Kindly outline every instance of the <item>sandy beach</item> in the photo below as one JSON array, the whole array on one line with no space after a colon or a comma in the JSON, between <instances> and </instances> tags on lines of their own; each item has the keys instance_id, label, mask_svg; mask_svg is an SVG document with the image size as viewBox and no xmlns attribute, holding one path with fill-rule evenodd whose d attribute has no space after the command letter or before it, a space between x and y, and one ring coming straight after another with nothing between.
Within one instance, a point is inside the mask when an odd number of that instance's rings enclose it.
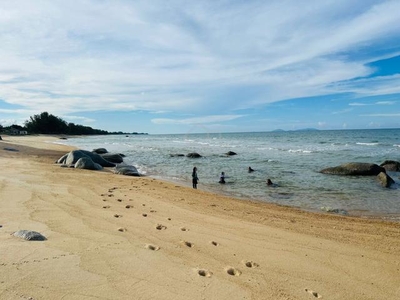
<instances>
[{"instance_id":1,"label":"sandy beach","mask_svg":"<svg viewBox=\"0 0 400 300\"><path fill-rule=\"evenodd\" d=\"M198 190L147 177L132 177L113 174L111 170L95 171L62 168L53 162L72 148L55 144L59 137L51 136L2 136L0 151L0 299L228 299L400 299L400 224L376 220L307 212L288 207L235 199L202 191L200 182ZM26 241L11 234L21 229L34 230L46 236L47 241Z\"/></svg>"}]
</instances>

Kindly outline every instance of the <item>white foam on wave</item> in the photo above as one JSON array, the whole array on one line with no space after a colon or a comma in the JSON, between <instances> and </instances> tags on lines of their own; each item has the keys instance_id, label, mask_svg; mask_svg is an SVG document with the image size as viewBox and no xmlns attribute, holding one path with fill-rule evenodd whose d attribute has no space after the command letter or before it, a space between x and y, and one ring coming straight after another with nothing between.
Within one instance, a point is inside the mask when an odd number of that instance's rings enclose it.
<instances>
[{"instance_id":1,"label":"white foam on wave","mask_svg":"<svg viewBox=\"0 0 400 300\"><path fill-rule=\"evenodd\" d=\"M355 144L365 146L375 146L380 144L378 143L366 143L358 142Z\"/></svg>"}]
</instances>

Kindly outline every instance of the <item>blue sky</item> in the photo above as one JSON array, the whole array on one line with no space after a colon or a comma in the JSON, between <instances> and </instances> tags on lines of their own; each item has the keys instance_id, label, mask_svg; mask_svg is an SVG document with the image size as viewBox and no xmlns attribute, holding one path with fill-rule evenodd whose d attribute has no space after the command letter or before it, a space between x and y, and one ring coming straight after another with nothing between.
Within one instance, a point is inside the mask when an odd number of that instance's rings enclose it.
<instances>
[{"instance_id":1,"label":"blue sky","mask_svg":"<svg viewBox=\"0 0 400 300\"><path fill-rule=\"evenodd\" d=\"M0 1L0 125L24 124L30 116L46 111L67 121L110 131L162 133L267 131L278 129L293 130L305 128L334 129L400 128L400 1L345 0L307 1L288 0L270 1L183 1L65 0Z\"/></svg>"}]
</instances>

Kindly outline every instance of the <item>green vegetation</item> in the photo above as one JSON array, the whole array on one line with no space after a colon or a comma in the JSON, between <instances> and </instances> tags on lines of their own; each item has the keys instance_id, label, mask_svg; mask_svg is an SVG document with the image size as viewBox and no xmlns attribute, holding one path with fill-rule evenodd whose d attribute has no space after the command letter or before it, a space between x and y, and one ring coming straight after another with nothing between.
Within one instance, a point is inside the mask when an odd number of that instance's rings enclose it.
<instances>
[{"instance_id":1,"label":"green vegetation","mask_svg":"<svg viewBox=\"0 0 400 300\"><path fill-rule=\"evenodd\" d=\"M4 132L12 134L54 134L77 135L96 135L119 134L127 134L129 133L117 132L110 132L103 130L98 129L94 129L88 126L78 125L72 123L68 123L62 119L46 112L41 112L43 113L31 116L29 120L25 121L24 127L17 125L13 125L8 127L4 127L0 125L0 132ZM132 134L137 134L139 133L133 132Z\"/></svg>"}]
</instances>

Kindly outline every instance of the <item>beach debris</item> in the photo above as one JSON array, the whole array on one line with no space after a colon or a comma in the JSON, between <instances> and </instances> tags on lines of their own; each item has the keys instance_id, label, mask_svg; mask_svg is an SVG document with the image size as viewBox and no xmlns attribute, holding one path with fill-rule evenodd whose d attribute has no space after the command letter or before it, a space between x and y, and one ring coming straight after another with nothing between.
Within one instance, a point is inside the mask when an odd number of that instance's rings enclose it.
<instances>
[{"instance_id":1,"label":"beach debris","mask_svg":"<svg viewBox=\"0 0 400 300\"><path fill-rule=\"evenodd\" d=\"M228 151L227 153L224 153L228 156L233 156L238 154L232 151Z\"/></svg>"},{"instance_id":2,"label":"beach debris","mask_svg":"<svg viewBox=\"0 0 400 300\"><path fill-rule=\"evenodd\" d=\"M38 232L34 231L26 230L20 230L15 232L11 235L22 238L29 241L33 240L36 241L43 241L48 239Z\"/></svg>"},{"instance_id":3,"label":"beach debris","mask_svg":"<svg viewBox=\"0 0 400 300\"><path fill-rule=\"evenodd\" d=\"M382 172L377 175L377 179L383 187L388 188L392 186L395 182L390 176L383 172Z\"/></svg>"},{"instance_id":4,"label":"beach debris","mask_svg":"<svg viewBox=\"0 0 400 300\"><path fill-rule=\"evenodd\" d=\"M353 176L357 175L362 176L370 176L377 175L381 172L382 172L386 173L385 169L382 167L376 164L356 162L352 162L344 164L343 164L339 166L326 168L320 171L321 173L325 174L338 175Z\"/></svg>"}]
</instances>

